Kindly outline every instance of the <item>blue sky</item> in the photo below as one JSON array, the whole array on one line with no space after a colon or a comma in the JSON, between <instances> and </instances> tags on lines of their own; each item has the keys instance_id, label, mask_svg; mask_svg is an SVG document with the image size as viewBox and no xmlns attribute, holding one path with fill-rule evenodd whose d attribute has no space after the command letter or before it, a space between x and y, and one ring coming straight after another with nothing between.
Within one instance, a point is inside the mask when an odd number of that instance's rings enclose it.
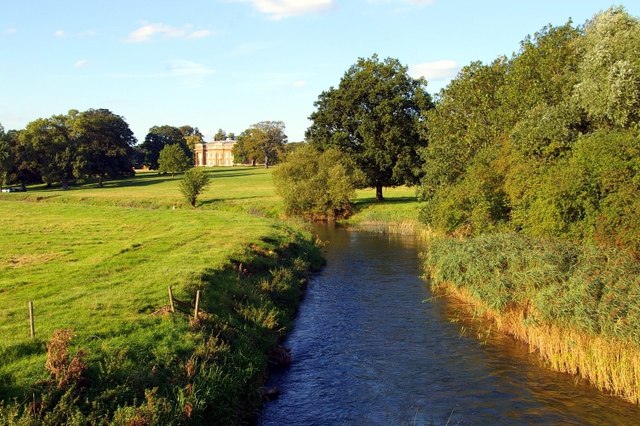
<instances>
[{"instance_id":1,"label":"blue sky","mask_svg":"<svg viewBox=\"0 0 640 426\"><path fill-rule=\"evenodd\" d=\"M290 141L302 140L314 102L322 91L337 85L344 72L362 56L396 57L416 75L427 76L429 92L434 94L454 76L459 68L477 59L487 63L504 54L509 56L518 50L521 39L548 24L561 25L571 18L578 25L612 5L623 5L633 16L640 16L640 2L596 0L181 0L3 0L0 15L0 123L7 129L20 129L36 118L66 113L70 109L107 108L125 118L141 143L151 125L191 125L200 128L208 141L218 128L238 134L252 124L266 120L283 120Z\"/></svg>"}]
</instances>

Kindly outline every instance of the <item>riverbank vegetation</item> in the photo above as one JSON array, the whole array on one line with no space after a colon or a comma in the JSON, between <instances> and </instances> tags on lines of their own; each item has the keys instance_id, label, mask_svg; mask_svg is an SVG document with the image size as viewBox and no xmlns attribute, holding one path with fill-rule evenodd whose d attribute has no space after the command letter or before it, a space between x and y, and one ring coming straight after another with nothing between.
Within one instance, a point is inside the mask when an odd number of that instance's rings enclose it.
<instances>
[{"instance_id":1,"label":"riverbank vegetation","mask_svg":"<svg viewBox=\"0 0 640 426\"><path fill-rule=\"evenodd\" d=\"M251 420L262 401L260 391L270 362L283 362L276 344L290 326L308 270L318 267L321 260L311 236L301 233L270 216L276 202L269 171L254 168L210 169L211 187L202 194L200 209L192 209L182 199L178 189L179 179L150 173L106 183L103 189L89 184L64 191L34 187L25 193L0 194L3 239L0 243L0 328L0 424L237 424ZM168 286L172 287L175 299L190 304L186 314L169 312ZM27 301L34 301L35 339L29 337ZM193 320L196 290L201 291L200 314Z\"/></svg>"},{"instance_id":2,"label":"riverbank vegetation","mask_svg":"<svg viewBox=\"0 0 640 426\"><path fill-rule=\"evenodd\" d=\"M429 146L423 151L424 173L421 189L421 220L443 237L430 240L425 262L434 286L445 288L467 298L510 333L526 341L556 369L581 375L600 387L635 402L640 402L640 343L637 332L640 319L639 269L640 249L640 71L640 22L620 8L612 8L597 15L583 26L549 26L523 41L519 52L510 58L500 57L490 64L473 63L463 68L456 79L439 94L435 108L427 113L423 129L429 138Z\"/></svg>"}]
</instances>

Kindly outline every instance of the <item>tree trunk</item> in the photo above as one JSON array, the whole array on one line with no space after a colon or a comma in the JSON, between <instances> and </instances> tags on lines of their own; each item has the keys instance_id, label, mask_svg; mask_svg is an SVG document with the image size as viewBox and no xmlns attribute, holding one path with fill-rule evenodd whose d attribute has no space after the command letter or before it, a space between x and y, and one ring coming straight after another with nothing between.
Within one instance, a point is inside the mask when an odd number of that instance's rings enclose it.
<instances>
[{"instance_id":1,"label":"tree trunk","mask_svg":"<svg viewBox=\"0 0 640 426\"><path fill-rule=\"evenodd\" d=\"M384 200L383 195L382 189L383 189L382 185L376 185L376 201L382 201Z\"/></svg>"}]
</instances>

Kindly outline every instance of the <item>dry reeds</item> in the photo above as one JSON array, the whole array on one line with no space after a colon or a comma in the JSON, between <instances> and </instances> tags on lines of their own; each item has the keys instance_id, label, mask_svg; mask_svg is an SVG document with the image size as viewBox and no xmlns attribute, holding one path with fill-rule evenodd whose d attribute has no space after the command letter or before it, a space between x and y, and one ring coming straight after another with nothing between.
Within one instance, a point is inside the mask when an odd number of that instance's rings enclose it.
<instances>
[{"instance_id":1,"label":"dry reeds","mask_svg":"<svg viewBox=\"0 0 640 426\"><path fill-rule=\"evenodd\" d=\"M495 323L497 329L527 343L532 352L537 352L552 369L573 374L585 379L601 389L635 403L640 403L640 339L638 333L640 322L640 286L638 280L640 265L623 254L591 247L583 247L549 241L537 241L518 235L492 235L465 240L437 239L431 241L425 257L425 265L430 274L433 286L470 304L479 313Z\"/></svg>"}]
</instances>

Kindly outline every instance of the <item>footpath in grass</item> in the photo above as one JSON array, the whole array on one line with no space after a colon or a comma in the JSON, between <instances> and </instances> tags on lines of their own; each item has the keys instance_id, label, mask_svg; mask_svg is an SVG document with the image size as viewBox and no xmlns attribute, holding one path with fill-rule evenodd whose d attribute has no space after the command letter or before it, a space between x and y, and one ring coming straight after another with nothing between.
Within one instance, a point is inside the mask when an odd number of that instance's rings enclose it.
<instances>
[{"instance_id":1,"label":"footpath in grass","mask_svg":"<svg viewBox=\"0 0 640 426\"><path fill-rule=\"evenodd\" d=\"M261 168L211 169L211 187L202 195L199 209L186 207L178 191L179 178L147 173L126 180L110 182L102 189L89 185L68 190L32 188L26 193L3 194L0 198L0 395L0 422L80 423L97 424L104 422L132 424L237 423L250 419L261 402L258 391L266 373L268 356L289 325L295 311L306 272L321 261L310 237L273 218L280 209L271 185L270 172ZM168 286L172 286L176 298L192 304L197 290L202 291L201 313L195 321L187 315L168 313ZM29 337L28 300L35 305L35 340ZM55 330L73 330L62 335Z\"/></svg>"}]
</instances>

